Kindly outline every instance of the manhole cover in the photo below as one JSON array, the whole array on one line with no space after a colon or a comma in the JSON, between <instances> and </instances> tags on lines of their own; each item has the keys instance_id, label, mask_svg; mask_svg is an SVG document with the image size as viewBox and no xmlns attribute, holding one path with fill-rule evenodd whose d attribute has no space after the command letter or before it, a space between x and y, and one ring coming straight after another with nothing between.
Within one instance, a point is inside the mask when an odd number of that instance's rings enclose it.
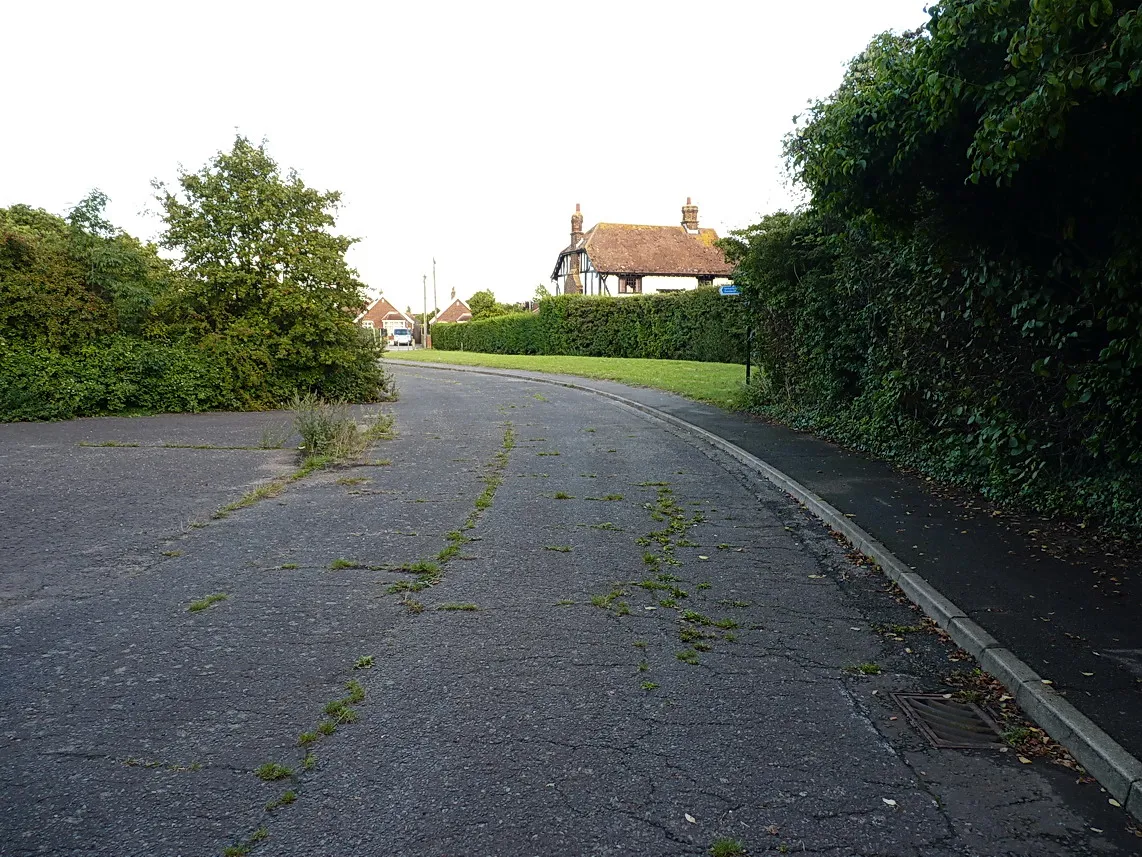
<instances>
[{"instance_id":1,"label":"manhole cover","mask_svg":"<svg viewBox=\"0 0 1142 857\"><path fill-rule=\"evenodd\" d=\"M996 722L976 705L955 700L940 694L894 693L893 696L904 711L910 721L936 748L997 749L1004 745Z\"/></svg>"}]
</instances>

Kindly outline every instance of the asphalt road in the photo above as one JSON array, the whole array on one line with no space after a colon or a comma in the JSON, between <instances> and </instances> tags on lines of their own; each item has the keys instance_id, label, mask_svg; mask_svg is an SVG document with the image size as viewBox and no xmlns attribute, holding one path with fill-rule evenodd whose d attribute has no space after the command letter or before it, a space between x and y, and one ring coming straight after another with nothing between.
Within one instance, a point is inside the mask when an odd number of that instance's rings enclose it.
<instances>
[{"instance_id":1,"label":"asphalt road","mask_svg":"<svg viewBox=\"0 0 1142 857\"><path fill-rule=\"evenodd\" d=\"M1050 763L994 751L934 750L900 713L890 692L947 690L942 679L967 665L934 633L882 630L914 627L919 619L788 497L671 429L586 393L515 380L398 368L397 437L376 445L363 464L311 474L279 494L215 520L212 511L297 464L291 451L256 449L288 419L284 414L203 415L0 426L0 854L214 855L249 852L268 855L698 855L737 839L751 854L890 855L1134 855L1142 844L1099 788ZM392 592L422 579L427 570L435 585ZM225 596L199 611L189 606L210 595Z\"/></svg>"}]
</instances>

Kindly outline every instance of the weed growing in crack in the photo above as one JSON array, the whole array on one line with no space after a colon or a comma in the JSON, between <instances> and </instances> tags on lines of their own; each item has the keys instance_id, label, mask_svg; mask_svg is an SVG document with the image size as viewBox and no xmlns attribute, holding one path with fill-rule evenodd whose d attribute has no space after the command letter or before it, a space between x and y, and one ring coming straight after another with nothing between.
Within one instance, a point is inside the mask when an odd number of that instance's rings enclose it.
<instances>
[{"instance_id":1,"label":"weed growing in crack","mask_svg":"<svg viewBox=\"0 0 1142 857\"><path fill-rule=\"evenodd\" d=\"M188 612L200 612L205 610L217 603L227 600L228 596L226 593L213 593L201 599L191 602L188 608Z\"/></svg>"},{"instance_id":2,"label":"weed growing in crack","mask_svg":"<svg viewBox=\"0 0 1142 857\"><path fill-rule=\"evenodd\" d=\"M423 612L425 608L423 603L410 597L407 596L401 600L400 604L405 607L408 612L412 614L418 614Z\"/></svg>"},{"instance_id":3,"label":"weed growing in crack","mask_svg":"<svg viewBox=\"0 0 1142 857\"><path fill-rule=\"evenodd\" d=\"M337 558L330 563L330 569L333 570L350 569L359 568L360 564L355 561L342 558Z\"/></svg>"},{"instance_id":4,"label":"weed growing in crack","mask_svg":"<svg viewBox=\"0 0 1142 857\"><path fill-rule=\"evenodd\" d=\"M306 746L318 742L320 735L314 731L308 731L306 732L302 732L299 736L297 742L299 746Z\"/></svg>"},{"instance_id":5,"label":"weed growing in crack","mask_svg":"<svg viewBox=\"0 0 1142 857\"><path fill-rule=\"evenodd\" d=\"M279 807L288 805L297 800L297 794L292 790L286 790L281 796L266 803L265 807L267 811L271 812Z\"/></svg>"},{"instance_id":6,"label":"weed growing in crack","mask_svg":"<svg viewBox=\"0 0 1142 857\"><path fill-rule=\"evenodd\" d=\"M739 840L730 838L719 838L712 843L709 852L712 857L745 857L747 854L744 844Z\"/></svg>"},{"instance_id":7,"label":"weed growing in crack","mask_svg":"<svg viewBox=\"0 0 1142 857\"><path fill-rule=\"evenodd\" d=\"M161 556L172 557L178 557L183 555L183 551L179 550L170 550L161 552Z\"/></svg>"},{"instance_id":8,"label":"weed growing in crack","mask_svg":"<svg viewBox=\"0 0 1142 857\"><path fill-rule=\"evenodd\" d=\"M285 570L294 570L299 568L298 563L286 563L279 566L280 569Z\"/></svg>"},{"instance_id":9,"label":"weed growing in crack","mask_svg":"<svg viewBox=\"0 0 1142 857\"><path fill-rule=\"evenodd\" d=\"M650 691L658 688L660 685L652 681L643 681L640 686L642 690L646 691Z\"/></svg>"},{"instance_id":10,"label":"weed growing in crack","mask_svg":"<svg viewBox=\"0 0 1142 857\"><path fill-rule=\"evenodd\" d=\"M371 669L375 664L375 656L371 655L365 655L357 658L353 667L354 670L364 670Z\"/></svg>"},{"instance_id":11,"label":"weed growing in crack","mask_svg":"<svg viewBox=\"0 0 1142 857\"><path fill-rule=\"evenodd\" d=\"M479 606L473 603L446 603L437 606L436 609L440 611L474 612L480 610Z\"/></svg>"},{"instance_id":12,"label":"weed growing in crack","mask_svg":"<svg viewBox=\"0 0 1142 857\"><path fill-rule=\"evenodd\" d=\"M577 603L573 600L564 598L558 600L555 604L555 606L571 606Z\"/></svg>"},{"instance_id":13,"label":"weed growing in crack","mask_svg":"<svg viewBox=\"0 0 1142 857\"><path fill-rule=\"evenodd\" d=\"M558 491L554 493L553 498L557 500L563 500L574 499L574 496L562 491Z\"/></svg>"},{"instance_id":14,"label":"weed growing in crack","mask_svg":"<svg viewBox=\"0 0 1142 857\"><path fill-rule=\"evenodd\" d=\"M565 545L545 545L544 550L550 551L561 552L566 553L572 550L571 546Z\"/></svg>"},{"instance_id":15,"label":"weed growing in crack","mask_svg":"<svg viewBox=\"0 0 1142 857\"><path fill-rule=\"evenodd\" d=\"M317 756L312 752L307 752L303 758L301 764L302 769L307 772L313 770L317 764Z\"/></svg>"},{"instance_id":16,"label":"weed growing in crack","mask_svg":"<svg viewBox=\"0 0 1142 857\"><path fill-rule=\"evenodd\" d=\"M645 672L649 671L650 667L649 662L643 659L638 666L638 672Z\"/></svg>"},{"instance_id":17,"label":"weed growing in crack","mask_svg":"<svg viewBox=\"0 0 1142 857\"><path fill-rule=\"evenodd\" d=\"M263 781L276 781L288 778L293 776L293 769L275 762L269 762L258 767L255 771L256 776Z\"/></svg>"},{"instance_id":18,"label":"weed growing in crack","mask_svg":"<svg viewBox=\"0 0 1142 857\"><path fill-rule=\"evenodd\" d=\"M681 662L692 665L697 665L699 662L699 656L698 652L692 649L684 649L676 652L676 658Z\"/></svg>"},{"instance_id":19,"label":"weed growing in crack","mask_svg":"<svg viewBox=\"0 0 1142 857\"><path fill-rule=\"evenodd\" d=\"M329 736L335 733L337 728L336 722L329 720L324 720L317 726L317 732L324 736Z\"/></svg>"},{"instance_id":20,"label":"weed growing in crack","mask_svg":"<svg viewBox=\"0 0 1142 857\"><path fill-rule=\"evenodd\" d=\"M363 685L355 679L347 681L345 687L348 692L346 699L350 704L358 704L364 701L366 695Z\"/></svg>"},{"instance_id":21,"label":"weed growing in crack","mask_svg":"<svg viewBox=\"0 0 1142 857\"><path fill-rule=\"evenodd\" d=\"M610 531L622 531L622 529L611 522L607 521L602 523L589 525L590 528L594 529Z\"/></svg>"},{"instance_id":22,"label":"weed growing in crack","mask_svg":"<svg viewBox=\"0 0 1142 857\"><path fill-rule=\"evenodd\" d=\"M301 436L303 446L307 454L327 456L336 460L343 460L359 457L373 442L393 436L393 416L383 414L376 417L371 424L361 427L351 415L349 405L343 401L326 401L311 392L303 395L295 395L288 405L295 412L294 427Z\"/></svg>"},{"instance_id":23,"label":"weed growing in crack","mask_svg":"<svg viewBox=\"0 0 1142 857\"><path fill-rule=\"evenodd\" d=\"M846 671L855 674L870 676L881 675L882 669L878 664L870 662L866 662L847 668Z\"/></svg>"}]
</instances>

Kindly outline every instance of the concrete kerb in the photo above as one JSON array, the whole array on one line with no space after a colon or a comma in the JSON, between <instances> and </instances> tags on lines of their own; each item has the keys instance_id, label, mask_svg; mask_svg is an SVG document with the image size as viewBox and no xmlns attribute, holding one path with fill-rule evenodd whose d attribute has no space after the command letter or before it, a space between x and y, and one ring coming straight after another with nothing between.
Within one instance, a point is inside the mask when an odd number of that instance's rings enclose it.
<instances>
[{"instance_id":1,"label":"concrete kerb","mask_svg":"<svg viewBox=\"0 0 1142 857\"><path fill-rule=\"evenodd\" d=\"M1068 750L1132 816L1142 821L1142 762L1127 751L1051 687L1050 683L997 641L915 571L900 561L883 545L846 516L803 485L747 451L705 429L660 410L612 392L577 383L498 370L417 362L405 365L520 379L573 389L599 395L686 432L725 453L761 475L793 497L830 528L844 535L857 550L874 560L919 608L945 630L956 644L977 658L982 668L1000 681L1035 722Z\"/></svg>"}]
</instances>

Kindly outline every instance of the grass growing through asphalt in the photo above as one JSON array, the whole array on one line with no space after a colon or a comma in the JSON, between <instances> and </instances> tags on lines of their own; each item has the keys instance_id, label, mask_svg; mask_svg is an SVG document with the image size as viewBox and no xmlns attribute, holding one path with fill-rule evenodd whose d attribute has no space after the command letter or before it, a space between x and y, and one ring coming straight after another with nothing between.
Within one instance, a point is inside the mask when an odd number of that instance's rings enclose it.
<instances>
[{"instance_id":1,"label":"grass growing through asphalt","mask_svg":"<svg viewBox=\"0 0 1142 857\"><path fill-rule=\"evenodd\" d=\"M396 570L414 572L417 576L414 580L399 580L387 588L388 593L405 593L401 602L411 613L421 613L425 606L408 595L434 585L440 581L444 565L459 555L461 548L472 539L466 533L474 528L480 515L493 505L497 490L503 481L511 450L515 447L517 441L511 421L505 423L501 449L497 451L490 462L486 465L483 477L484 489L474 502L474 507L459 529L447 533L445 537L447 543L434 560L422 560L402 566Z\"/></svg>"},{"instance_id":2,"label":"grass growing through asphalt","mask_svg":"<svg viewBox=\"0 0 1142 857\"><path fill-rule=\"evenodd\" d=\"M225 600L229 597L224 593L213 593L201 599L192 602L188 607L188 612L200 612L205 610L215 604Z\"/></svg>"},{"instance_id":3,"label":"grass growing through asphalt","mask_svg":"<svg viewBox=\"0 0 1142 857\"><path fill-rule=\"evenodd\" d=\"M665 390L693 399L733 409L744 382L744 369L741 365L732 364L646 359L567 356L503 355L451 351L421 350L395 354L388 352L385 358L419 362L431 362L458 365L471 365L573 375Z\"/></svg>"},{"instance_id":4,"label":"grass growing through asphalt","mask_svg":"<svg viewBox=\"0 0 1142 857\"><path fill-rule=\"evenodd\" d=\"M709 852L712 857L744 857L747 853L744 844L739 840L725 837L715 840L712 844Z\"/></svg>"}]
</instances>

